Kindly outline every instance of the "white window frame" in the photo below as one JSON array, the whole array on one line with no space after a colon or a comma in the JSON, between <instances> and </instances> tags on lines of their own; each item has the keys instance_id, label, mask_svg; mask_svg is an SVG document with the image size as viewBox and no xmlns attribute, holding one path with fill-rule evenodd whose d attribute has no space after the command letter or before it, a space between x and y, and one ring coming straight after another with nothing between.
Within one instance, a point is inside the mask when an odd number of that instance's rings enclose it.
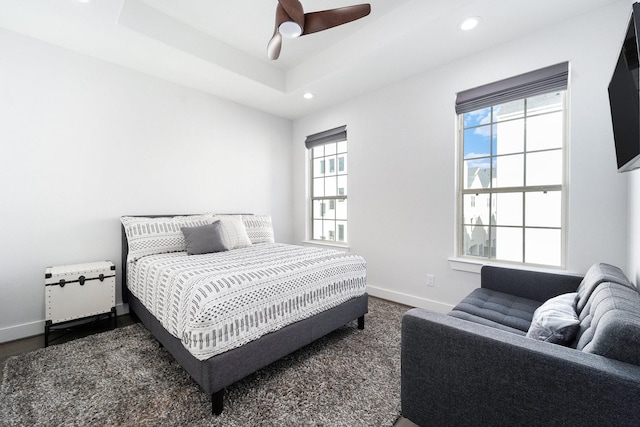
<instances>
[{"instance_id":1,"label":"white window frame","mask_svg":"<svg viewBox=\"0 0 640 427\"><path fill-rule=\"evenodd\" d=\"M563 104L562 113L563 119L562 138L562 184L552 186L525 186L508 188L464 189L464 126L463 119L464 113L459 113L456 120L458 137L456 161L457 170L456 179L456 225L455 234L456 256L450 260L453 268L468 271L480 271L469 266L473 264L497 263L539 267L553 269L565 269L568 253L567 243L568 237L568 201L569 197L568 182L569 134L568 130L569 110L568 64L566 64L565 85L564 89L547 91L551 92L563 92ZM524 236L527 226L525 222L516 228L523 230L523 246L522 261L513 261L496 258L489 248L489 254L478 256L465 254L465 230L463 206L463 195L468 194L477 194L482 193L495 194L513 192L545 191L547 190L561 191L560 214L560 240L561 244L560 255L560 261L559 265L536 264L528 262L526 257ZM504 104L496 101L494 104L485 104L483 108ZM520 98L512 97L511 101L519 99L526 99L533 96L524 96ZM487 225L488 229L492 230L491 226ZM545 93L540 91L537 95ZM523 174L527 173L524 168ZM512 79L521 78L518 76Z\"/></svg>"},{"instance_id":2,"label":"white window frame","mask_svg":"<svg viewBox=\"0 0 640 427\"><path fill-rule=\"evenodd\" d=\"M308 201L307 230L307 242L328 245L344 247L348 247L348 234L346 226L348 222L348 206L345 219L335 217L328 220L333 222L335 228L332 230L328 229L324 239L314 239L314 222L319 219L314 217L314 202L319 202L323 212L321 218L325 215L327 211L331 211L331 204L334 208L333 213L337 214L339 203L348 201L348 197L343 188L337 186L348 184L343 180L348 180L348 144L346 136L346 125L307 137L306 141L308 161L308 171L307 175L309 192ZM335 177L336 183L335 195L326 196L314 196L314 179L325 179ZM318 177L314 170L315 165L313 149L332 144L336 145L336 153L327 155L329 157L318 157L318 166L321 171ZM346 150L340 152L340 146L346 145ZM340 237L347 238L342 241L338 240ZM343 167L340 169L341 159Z\"/></svg>"}]
</instances>

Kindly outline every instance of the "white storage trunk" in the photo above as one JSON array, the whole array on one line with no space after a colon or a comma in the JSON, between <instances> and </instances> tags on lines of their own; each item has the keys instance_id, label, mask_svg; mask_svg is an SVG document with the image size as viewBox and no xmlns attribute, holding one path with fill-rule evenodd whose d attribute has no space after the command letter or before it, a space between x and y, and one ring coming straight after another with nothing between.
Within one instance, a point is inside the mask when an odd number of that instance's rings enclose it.
<instances>
[{"instance_id":1,"label":"white storage trunk","mask_svg":"<svg viewBox=\"0 0 640 427\"><path fill-rule=\"evenodd\" d=\"M45 280L46 318L48 324L54 324L111 312L115 305L115 265L109 261L50 267L46 268Z\"/></svg>"}]
</instances>

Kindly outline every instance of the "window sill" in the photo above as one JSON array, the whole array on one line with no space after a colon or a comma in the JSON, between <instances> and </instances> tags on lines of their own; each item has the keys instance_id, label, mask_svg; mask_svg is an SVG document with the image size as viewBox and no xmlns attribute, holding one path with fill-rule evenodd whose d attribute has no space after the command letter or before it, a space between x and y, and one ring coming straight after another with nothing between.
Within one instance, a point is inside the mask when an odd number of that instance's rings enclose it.
<instances>
[{"instance_id":1,"label":"window sill","mask_svg":"<svg viewBox=\"0 0 640 427\"><path fill-rule=\"evenodd\" d=\"M469 258L453 257L448 259L451 269L461 271L480 274L481 269L484 265L488 265L506 268L537 271L553 273L566 272L562 267L548 267L516 263L498 262L486 260L475 259Z\"/></svg>"},{"instance_id":2,"label":"window sill","mask_svg":"<svg viewBox=\"0 0 640 427\"><path fill-rule=\"evenodd\" d=\"M346 252L350 252L350 246L346 244L342 244L334 242L323 241L311 240L306 240L301 243L306 246L307 246L330 247L334 249L341 250Z\"/></svg>"},{"instance_id":3,"label":"window sill","mask_svg":"<svg viewBox=\"0 0 640 427\"><path fill-rule=\"evenodd\" d=\"M482 267L487 263L476 260L462 258L450 258L448 259L451 269L458 271L462 271L467 272L479 274Z\"/></svg>"}]
</instances>

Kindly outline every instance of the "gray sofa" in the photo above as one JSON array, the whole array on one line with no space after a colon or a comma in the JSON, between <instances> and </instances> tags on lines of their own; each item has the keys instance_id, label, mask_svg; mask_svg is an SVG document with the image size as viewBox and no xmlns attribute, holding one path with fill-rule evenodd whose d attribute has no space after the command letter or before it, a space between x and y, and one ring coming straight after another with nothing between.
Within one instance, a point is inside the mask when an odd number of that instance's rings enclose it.
<instances>
[{"instance_id":1,"label":"gray sofa","mask_svg":"<svg viewBox=\"0 0 640 427\"><path fill-rule=\"evenodd\" d=\"M583 277L484 266L481 272L481 288L475 290L447 315L415 309L406 312L402 321L401 376L402 416L421 426L516 426L530 425L611 426L640 426L640 294L618 268L605 264L596 264ZM572 340L562 345L527 337L535 311L551 298L576 291L572 301L577 321Z\"/></svg>"}]
</instances>

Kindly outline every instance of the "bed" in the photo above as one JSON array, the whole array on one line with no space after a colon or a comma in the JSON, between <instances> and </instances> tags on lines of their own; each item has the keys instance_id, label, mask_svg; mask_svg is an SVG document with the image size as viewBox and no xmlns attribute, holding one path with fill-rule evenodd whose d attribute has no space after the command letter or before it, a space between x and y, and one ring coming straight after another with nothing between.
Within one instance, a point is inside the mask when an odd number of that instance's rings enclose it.
<instances>
[{"instance_id":1,"label":"bed","mask_svg":"<svg viewBox=\"0 0 640 427\"><path fill-rule=\"evenodd\" d=\"M223 411L224 388L323 336L355 320L359 329L364 329L364 316L368 311L368 296L366 292L366 263L361 257L345 252L275 243L270 216L245 214L231 215L204 215L122 216L122 264L123 302L129 303L129 308L211 398L213 413L217 415ZM213 250L209 247L202 248L202 236L206 236L206 245L214 239L226 250Z\"/></svg>"}]
</instances>

